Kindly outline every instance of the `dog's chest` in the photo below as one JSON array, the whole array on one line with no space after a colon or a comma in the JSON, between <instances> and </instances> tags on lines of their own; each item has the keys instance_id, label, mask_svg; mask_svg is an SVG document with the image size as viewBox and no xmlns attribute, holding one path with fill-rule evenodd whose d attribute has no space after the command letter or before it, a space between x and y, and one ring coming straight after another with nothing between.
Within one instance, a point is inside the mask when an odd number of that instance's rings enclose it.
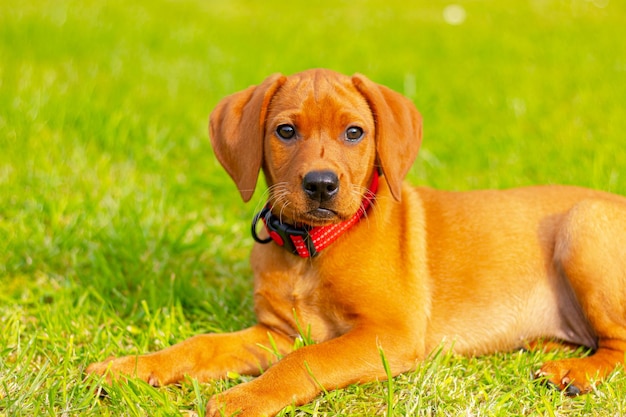
<instances>
[{"instance_id":1,"label":"dog's chest","mask_svg":"<svg viewBox=\"0 0 626 417\"><path fill-rule=\"evenodd\" d=\"M297 260L293 262L288 259L284 264L264 261L252 263L255 271L255 305L256 313L260 323L278 329L292 337L303 337L319 342L336 337L348 331L351 326L343 308L339 308L341 301L336 299L332 286L332 282L321 276L310 262Z\"/></svg>"}]
</instances>

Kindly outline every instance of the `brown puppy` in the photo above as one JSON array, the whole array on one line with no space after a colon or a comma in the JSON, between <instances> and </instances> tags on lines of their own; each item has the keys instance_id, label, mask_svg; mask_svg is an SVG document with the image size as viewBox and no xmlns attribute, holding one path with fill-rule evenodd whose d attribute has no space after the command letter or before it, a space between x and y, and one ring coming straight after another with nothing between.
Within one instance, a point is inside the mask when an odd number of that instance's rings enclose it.
<instances>
[{"instance_id":1,"label":"brown puppy","mask_svg":"<svg viewBox=\"0 0 626 417\"><path fill-rule=\"evenodd\" d=\"M517 348L539 338L553 338L595 349L592 356L546 363L538 373L570 394L581 394L623 362L626 349L626 198L581 188L558 186L523 188L504 191L448 192L412 187L402 182L418 151L421 140L421 117L410 100L360 75L349 77L326 70L312 70L286 77L274 74L262 83L223 99L211 115L210 132L216 155L238 187L245 202L251 198L261 168L269 187L269 203L255 221L260 221L251 260L255 276L256 326L236 333L201 335L151 355L122 357L91 365L86 371L115 378L123 375L141 378L156 386L180 381L185 375L204 381L224 377L228 371L262 376L213 397L207 409L209 416L241 411L240 416L273 415L287 405L307 403L323 390L386 377L379 354L382 348L394 375L410 370L442 344L461 354L476 355ZM291 351L301 329L308 329L315 344ZM278 361L273 349L285 356Z\"/></svg>"}]
</instances>

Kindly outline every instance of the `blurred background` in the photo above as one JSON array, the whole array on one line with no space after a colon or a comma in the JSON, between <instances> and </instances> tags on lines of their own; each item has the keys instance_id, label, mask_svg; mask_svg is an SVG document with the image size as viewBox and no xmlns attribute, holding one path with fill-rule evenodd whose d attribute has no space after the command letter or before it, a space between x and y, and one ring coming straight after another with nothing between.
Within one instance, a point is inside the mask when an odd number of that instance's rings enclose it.
<instances>
[{"instance_id":1,"label":"blurred background","mask_svg":"<svg viewBox=\"0 0 626 417\"><path fill-rule=\"evenodd\" d=\"M233 184L214 159L207 135L208 114L221 97L258 83L274 72L289 74L312 67L325 67L347 74L359 72L408 96L424 115L424 146L408 178L414 184L456 190L508 187L541 183L578 184L626 194L626 41L626 2L611 0L414 1L400 0L288 2L275 1L150 0L126 1L21 0L0 2L0 315L3 324L0 351L14 353L26 336L44 343L35 356L45 362L45 351L64 348L68 335L75 335L78 348L71 357L81 363L115 351L92 334L93 328L110 325L126 343L148 348L180 340L188 332L235 329L252 322L248 252L252 242L247 232L252 212L262 204L260 191L249 205L243 205ZM196 320L175 322L176 332L143 336L146 317L164 306L170 313L177 308ZM22 376L8 360L0 370Z\"/></svg>"}]
</instances>

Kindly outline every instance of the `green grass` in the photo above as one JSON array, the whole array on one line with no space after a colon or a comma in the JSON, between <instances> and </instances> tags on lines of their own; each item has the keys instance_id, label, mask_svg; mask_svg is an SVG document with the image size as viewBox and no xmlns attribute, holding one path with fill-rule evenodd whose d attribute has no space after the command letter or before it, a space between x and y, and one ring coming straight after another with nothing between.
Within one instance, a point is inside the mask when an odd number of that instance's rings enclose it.
<instances>
[{"instance_id":1,"label":"green grass","mask_svg":"<svg viewBox=\"0 0 626 417\"><path fill-rule=\"evenodd\" d=\"M616 1L461 1L468 19L460 26L447 25L442 18L445 1L323 1L308 6L276 1L109 1L23 0L0 2L0 416L149 415L191 415L202 411L210 395L244 379L200 385L191 380L178 387L154 389L136 381L110 391L110 399L98 400L81 376L86 364L110 355L153 351L201 332L236 330L253 323L250 271L247 262L249 221L260 196L246 206L214 158L207 137L207 115L220 98L258 82L273 72L291 73L311 67L328 67L346 73L360 72L411 97L425 117L423 152L409 175L410 182L448 189L500 188L537 183L578 184L626 194L626 106L625 3ZM439 354L415 372L384 382L333 391L298 409L284 411L284 415L581 415L621 415L626 413L626 378L620 370L594 394L571 400L532 381L531 372L554 354L516 352L471 359Z\"/></svg>"}]
</instances>

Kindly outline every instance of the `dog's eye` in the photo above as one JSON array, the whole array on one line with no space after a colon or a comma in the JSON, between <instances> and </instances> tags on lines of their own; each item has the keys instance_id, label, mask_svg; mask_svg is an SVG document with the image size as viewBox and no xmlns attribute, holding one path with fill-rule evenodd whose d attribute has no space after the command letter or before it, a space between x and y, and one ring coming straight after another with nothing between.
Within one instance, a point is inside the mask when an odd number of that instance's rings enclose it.
<instances>
[{"instance_id":1,"label":"dog's eye","mask_svg":"<svg viewBox=\"0 0 626 417\"><path fill-rule=\"evenodd\" d=\"M294 138L296 131L294 127L294 126L287 124L281 124L283 125L279 125L276 129L276 134L281 138L285 140L288 140Z\"/></svg>"},{"instance_id":2,"label":"dog's eye","mask_svg":"<svg viewBox=\"0 0 626 417\"><path fill-rule=\"evenodd\" d=\"M364 133L361 127L352 126L347 129L345 133L346 140L353 142L359 141L363 136Z\"/></svg>"}]
</instances>

